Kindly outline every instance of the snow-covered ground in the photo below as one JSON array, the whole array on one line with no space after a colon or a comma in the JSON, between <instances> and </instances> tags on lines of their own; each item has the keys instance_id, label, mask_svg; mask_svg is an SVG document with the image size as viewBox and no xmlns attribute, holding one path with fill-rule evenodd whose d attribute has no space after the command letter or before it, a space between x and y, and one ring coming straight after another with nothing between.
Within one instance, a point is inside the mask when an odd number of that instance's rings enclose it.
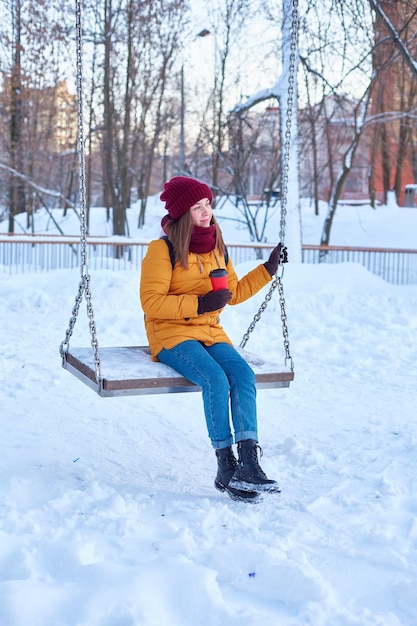
<instances>
[{"instance_id":1,"label":"snow-covered ground","mask_svg":"<svg viewBox=\"0 0 417 626\"><path fill-rule=\"evenodd\" d=\"M417 381L417 287L391 286L356 264L312 266L288 263L284 278L291 352L295 362L295 380L288 389L258 391L260 443L264 452L262 464L267 473L281 482L282 495L266 496L256 505L240 505L214 489L215 458L206 433L200 393L102 399L60 367L59 346L65 335L78 283L78 272L62 270L47 274L13 275L0 272L0 407L2 430L0 453L0 625L9 626L414 626L417 622ZM132 345L145 343L136 272L99 271L92 276L93 301L100 345ZM412 209L346 207L335 218L332 243L416 248L417 211ZM279 306L274 296L247 345L248 350L284 359ZM262 295L223 313L222 322L237 344L262 300ZM304 241L317 244L324 216L303 220ZM88 326L83 306L71 345L89 345ZM254 263L237 266L241 275ZM155 215L148 234L160 219Z\"/></svg>"}]
</instances>

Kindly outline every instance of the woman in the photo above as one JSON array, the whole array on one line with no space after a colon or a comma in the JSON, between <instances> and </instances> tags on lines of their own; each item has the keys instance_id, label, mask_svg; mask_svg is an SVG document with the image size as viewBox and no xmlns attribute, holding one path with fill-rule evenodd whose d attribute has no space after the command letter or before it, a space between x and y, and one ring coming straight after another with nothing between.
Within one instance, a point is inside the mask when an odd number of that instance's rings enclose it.
<instances>
[{"instance_id":1,"label":"woman","mask_svg":"<svg viewBox=\"0 0 417 626\"><path fill-rule=\"evenodd\" d=\"M261 491L279 492L278 483L267 478L258 462L258 447L255 374L234 347L220 324L220 313L226 304L239 304L254 295L268 283L277 271L281 254L281 243L273 250L267 262L260 265L239 280L227 255L221 231L212 213L212 192L207 185L191 178L178 176L165 183L161 198L168 213L162 220L161 225L169 240L160 239L151 242L142 264L140 295L152 358L169 365L186 378L201 387L208 433L216 453L218 466L215 487L236 499L254 500ZM227 268L228 287L213 292L209 275L216 268ZM232 447L233 442L237 443L238 459L234 456ZM229 414L229 403L234 435L232 435Z\"/></svg>"}]
</instances>

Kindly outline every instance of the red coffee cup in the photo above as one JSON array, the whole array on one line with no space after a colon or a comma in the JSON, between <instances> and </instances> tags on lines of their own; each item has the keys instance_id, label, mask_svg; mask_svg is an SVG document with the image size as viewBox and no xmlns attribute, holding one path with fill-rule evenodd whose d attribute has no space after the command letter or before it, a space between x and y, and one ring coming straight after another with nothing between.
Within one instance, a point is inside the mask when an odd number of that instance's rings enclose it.
<instances>
[{"instance_id":1,"label":"red coffee cup","mask_svg":"<svg viewBox=\"0 0 417 626\"><path fill-rule=\"evenodd\" d=\"M228 274L226 269L219 268L221 269L216 269L212 270L209 274L212 286L213 291L217 291L223 289L228 289Z\"/></svg>"}]
</instances>

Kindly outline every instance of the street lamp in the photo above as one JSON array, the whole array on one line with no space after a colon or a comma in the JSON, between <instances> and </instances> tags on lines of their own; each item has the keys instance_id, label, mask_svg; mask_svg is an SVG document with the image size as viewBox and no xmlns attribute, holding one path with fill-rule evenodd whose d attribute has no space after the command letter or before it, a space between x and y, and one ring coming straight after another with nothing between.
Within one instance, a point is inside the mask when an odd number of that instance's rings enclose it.
<instances>
[{"instance_id":1,"label":"street lamp","mask_svg":"<svg viewBox=\"0 0 417 626\"><path fill-rule=\"evenodd\" d=\"M181 93L180 122L180 140L179 163L179 173L182 174L184 173L185 163L185 130L184 132L185 124L185 102L184 79L184 64L182 64L181 69L181 80L180 85ZM203 38L211 34L208 29L204 29L197 33L194 40L198 38L198 37Z\"/></svg>"}]
</instances>

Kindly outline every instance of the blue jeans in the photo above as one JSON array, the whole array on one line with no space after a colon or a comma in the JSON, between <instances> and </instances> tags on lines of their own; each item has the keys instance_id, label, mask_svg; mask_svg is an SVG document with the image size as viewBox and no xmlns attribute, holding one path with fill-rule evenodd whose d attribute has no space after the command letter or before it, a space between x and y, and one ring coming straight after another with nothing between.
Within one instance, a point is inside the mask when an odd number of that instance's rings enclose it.
<instances>
[{"instance_id":1,"label":"blue jeans","mask_svg":"<svg viewBox=\"0 0 417 626\"><path fill-rule=\"evenodd\" d=\"M186 378L202 388L205 417L209 436L215 449L224 448L232 445L233 441L237 442L247 439L258 440L257 432L256 389L254 372L233 346L227 343L218 343L211 346L207 346L195 340L187 340L170 349L164 349L157 355L160 361L170 366ZM234 433L232 437L229 415L229 400Z\"/></svg>"}]
</instances>

